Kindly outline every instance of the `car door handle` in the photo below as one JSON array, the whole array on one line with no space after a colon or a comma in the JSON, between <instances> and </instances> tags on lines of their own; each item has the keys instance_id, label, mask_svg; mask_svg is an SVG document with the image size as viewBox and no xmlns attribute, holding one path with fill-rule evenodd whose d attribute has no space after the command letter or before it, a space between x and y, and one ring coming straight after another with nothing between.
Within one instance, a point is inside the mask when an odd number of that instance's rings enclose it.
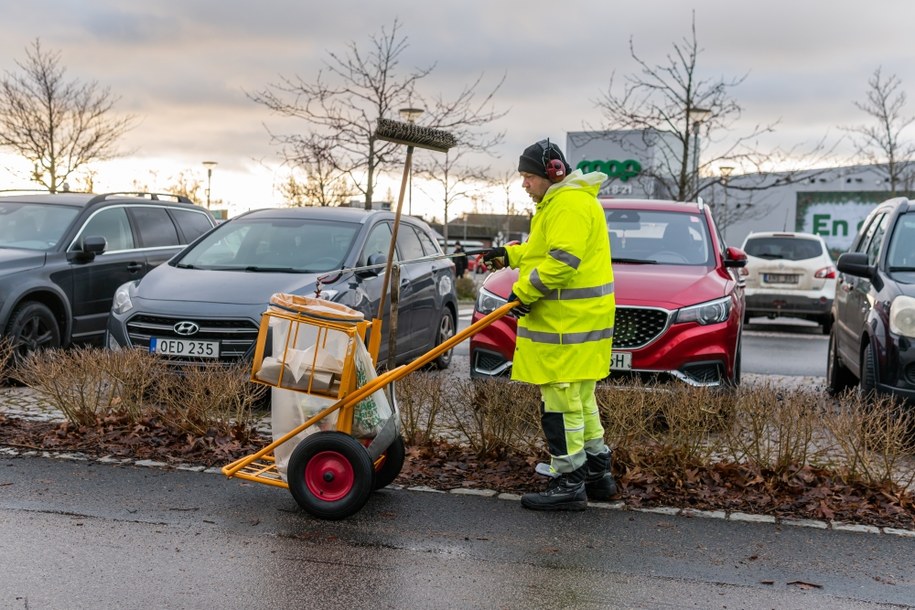
<instances>
[{"instance_id":1,"label":"car door handle","mask_svg":"<svg viewBox=\"0 0 915 610\"><path fill-rule=\"evenodd\" d=\"M127 264L127 270L131 273L136 273L142 270L145 266L141 263L135 262L131 262Z\"/></svg>"}]
</instances>

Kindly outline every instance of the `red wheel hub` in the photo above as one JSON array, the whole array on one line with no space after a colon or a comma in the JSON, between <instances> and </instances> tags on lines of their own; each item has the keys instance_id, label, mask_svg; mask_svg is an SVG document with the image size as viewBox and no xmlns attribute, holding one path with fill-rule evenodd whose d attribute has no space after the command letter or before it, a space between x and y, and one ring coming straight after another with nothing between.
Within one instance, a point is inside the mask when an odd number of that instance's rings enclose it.
<instances>
[{"instance_id":1,"label":"red wheel hub","mask_svg":"<svg viewBox=\"0 0 915 610\"><path fill-rule=\"evenodd\" d=\"M314 455L307 463L304 473L304 481L308 489L316 498L330 502L339 500L347 495L353 487L354 481L354 471L349 461L340 453L329 451L324 451Z\"/></svg>"}]
</instances>

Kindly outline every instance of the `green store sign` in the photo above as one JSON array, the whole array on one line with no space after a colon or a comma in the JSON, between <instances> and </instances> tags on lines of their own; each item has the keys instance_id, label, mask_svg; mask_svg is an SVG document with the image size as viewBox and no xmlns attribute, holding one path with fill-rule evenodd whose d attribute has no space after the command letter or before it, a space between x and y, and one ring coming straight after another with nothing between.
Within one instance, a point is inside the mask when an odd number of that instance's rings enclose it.
<instances>
[{"instance_id":1,"label":"green store sign","mask_svg":"<svg viewBox=\"0 0 915 610\"><path fill-rule=\"evenodd\" d=\"M617 160L584 160L578 163L576 167L586 173L594 171L599 171L605 173L612 179L618 179L623 182L625 182L641 173L642 167L638 160L630 159L621 161Z\"/></svg>"}]
</instances>

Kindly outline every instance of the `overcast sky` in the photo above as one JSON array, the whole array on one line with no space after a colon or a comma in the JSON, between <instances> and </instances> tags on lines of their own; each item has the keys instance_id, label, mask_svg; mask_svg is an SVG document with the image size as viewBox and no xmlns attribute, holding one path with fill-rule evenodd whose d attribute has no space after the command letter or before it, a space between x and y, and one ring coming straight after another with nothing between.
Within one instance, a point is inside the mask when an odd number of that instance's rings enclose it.
<instances>
[{"instance_id":1,"label":"overcast sky","mask_svg":"<svg viewBox=\"0 0 915 610\"><path fill-rule=\"evenodd\" d=\"M202 160L216 160L212 194L239 209L264 206L276 199L271 184L280 153L270 142L264 125L280 125L268 111L245 96L285 76L311 79L332 51L342 53L350 41L362 46L398 18L409 46L401 58L402 70L437 64L431 76L420 83L425 95L450 94L483 73L485 87L508 75L495 103L509 114L494 127L507 135L493 168L514 169L521 149L546 136L564 145L566 132L601 123L594 100L606 91L612 71L623 77L638 70L627 48L631 39L639 55L650 64L662 63L674 44L688 36L693 9L700 48L699 75L708 79L748 76L731 94L743 108L743 124L736 133L780 120L774 144L788 148L842 135L838 127L866 123L868 118L852 104L865 98L868 79L877 67L898 76L907 92L915 86L915 3L910 0L810 0L739 2L731 0L614 2L461 0L456 2L268 0L157 0L153 2L106 0L0 0L0 71L16 71L28 45L38 37L45 49L59 51L70 78L99 81L120 96L116 109L141 118L122 143L131 154L132 163L107 167L101 188L129 188L127 173L143 168L171 175L182 169L203 174ZM0 172L0 189L24 185ZM915 114L915 100L906 109Z\"/></svg>"}]
</instances>

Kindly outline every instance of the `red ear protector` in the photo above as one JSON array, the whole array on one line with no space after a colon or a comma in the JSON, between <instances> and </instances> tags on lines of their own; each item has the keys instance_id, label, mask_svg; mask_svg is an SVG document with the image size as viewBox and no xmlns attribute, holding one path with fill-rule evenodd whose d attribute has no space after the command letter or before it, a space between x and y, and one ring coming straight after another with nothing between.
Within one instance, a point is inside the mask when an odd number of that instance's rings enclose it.
<instances>
[{"instance_id":1,"label":"red ear protector","mask_svg":"<svg viewBox=\"0 0 915 610\"><path fill-rule=\"evenodd\" d=\"M552 149L548 138L539 142L543 151L542 156L542 162L546 173L549 180L554 183L560 182L566 177L566 167L564 162L559 159L551 159L550 154Z\"/></svg>"}]
</instances>

